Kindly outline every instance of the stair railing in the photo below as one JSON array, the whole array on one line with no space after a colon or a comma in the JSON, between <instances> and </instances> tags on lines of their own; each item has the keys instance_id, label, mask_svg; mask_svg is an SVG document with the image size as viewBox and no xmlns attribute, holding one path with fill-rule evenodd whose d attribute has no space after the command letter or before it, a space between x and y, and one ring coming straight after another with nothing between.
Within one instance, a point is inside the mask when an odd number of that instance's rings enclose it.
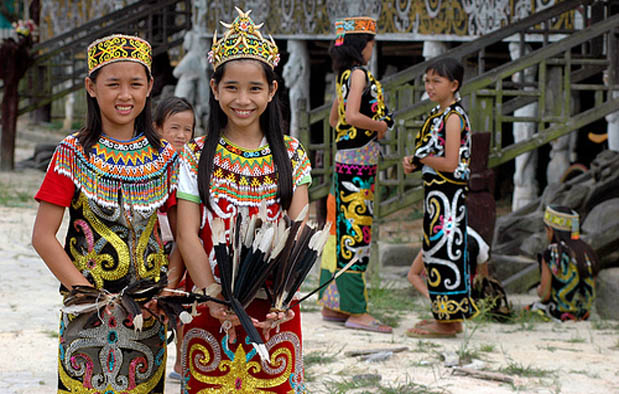
<instances>
[{"instance_id":1,"label":"stair railing","mask_svg":"<svg viewBox=\"0 0 619 394\"><path fill-rule=\"evenodd\" d=\"M83 80L87 72L86 57L86 48L95 39L115 33L137 34L150 41L155 56L183 43L183 36L178 33L191 28L191 0L171 0L159 1L143 0L135 3L87 23L77 28L52 38L33 47L35 54L34 63L20 84L20 105L18 113L22 114L44 106L72 92L83 88Z\"/></svg>"}]
</instances>

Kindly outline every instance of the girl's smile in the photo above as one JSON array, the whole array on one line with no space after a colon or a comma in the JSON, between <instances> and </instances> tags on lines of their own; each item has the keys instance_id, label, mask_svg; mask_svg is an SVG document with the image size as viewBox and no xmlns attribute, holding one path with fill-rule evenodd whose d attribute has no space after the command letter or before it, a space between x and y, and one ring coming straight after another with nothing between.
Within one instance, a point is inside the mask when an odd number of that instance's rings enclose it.
<instances>
[{"instance_id":1,"label":"girl's smile","mask_svg":"<svg viewBox=\"0 0 619 394\"><path fill-rule=\"evenodd\" d=\"M227 133L239 133L262 136L263 134L260 128L260 116L266 109L268 104L272 99L277 89L277 82L273 81L272 85L268 84L265 73L260 62L253 60L240 60L227 63L224 73L219 83L211 79L211 87L214 97L219 103L220 107L227 117L228 122L225 127Z\"/></svg>"},{"instance_id":2,"label":"girl's smile","mask_svg":"<svg viewBox=\"0 0 619 394\"><path fill-rule=\"evenodd\" d=\"M134 121L143 110L148 96L152 88L152 79L148 78L144 65L133 62L115 62L107 65L99 69L94 81L88 77L85 81L87 93L97 101L100 111L103 132L107 135L118 139L125 140L131 138L134 132Z\"/></svg>"}]
</instances>

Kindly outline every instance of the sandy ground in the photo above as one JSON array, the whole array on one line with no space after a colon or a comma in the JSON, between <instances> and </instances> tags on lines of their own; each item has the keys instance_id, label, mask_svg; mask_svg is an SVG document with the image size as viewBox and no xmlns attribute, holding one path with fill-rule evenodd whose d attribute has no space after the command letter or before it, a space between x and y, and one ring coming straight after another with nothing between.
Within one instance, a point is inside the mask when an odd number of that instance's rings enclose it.
<instances>
[{"instance_id":1,"label":"sandy ground","mask_svg":"<svg viewBox=\"0 0 619 394\"><path fill-rule=\"evenodd\" d=\"M453 339L413 339L405 336L404 331L420 319L428 316L428 304L418 298L415 308L404 315L399 326L389 335L349 330L338 324L323 322L313 301L308 302L302 315L307 387L310 393L387 392L394 393L433 392L456 393L619 393L619 321L600 321L595 314L589 322L563 323L528 322L509 324L467 322L464 333ZM0 275L3 284L0 288L0 393L53 393L56 387L58 310L61 300L58 294L58 283L31 247L30 236L37 206L35 202L28 200L0 207ZM474 355L471 367L489 371L499 371L516 379L513 384L455 375L449 361L458 358L458 353ZM0 174L0 189L33 194L42 180L43 173L31 169ZM350 350L393 349L405 346L405 351L385 355L386 360L372 361L346 355ZM407 287L403 269L388 268L382 273L383 285L398 288ZM517 308L534 300L533 295L510 295L509 299ZM379 374L382 390L370 385L363 386L363 375ZM24 158L33 153L25 143L18 149L18 159ZM180 385L169 381L165 393L180 393ZM169 353L174 355L174 345L170 345ZM174 357L167 359L170 367Z\"/></svg>"}]
</instances>

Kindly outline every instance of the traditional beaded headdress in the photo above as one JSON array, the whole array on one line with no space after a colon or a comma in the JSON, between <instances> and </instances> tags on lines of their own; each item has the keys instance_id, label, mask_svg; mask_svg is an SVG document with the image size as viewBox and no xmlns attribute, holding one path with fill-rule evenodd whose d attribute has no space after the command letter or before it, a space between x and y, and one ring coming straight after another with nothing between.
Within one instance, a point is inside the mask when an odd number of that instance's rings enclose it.
<instances>
[{"instance_id":1,"label":"traditional beaded headdress","mask_svg":"<svg viewBox=\"0 0 619 394\"><path fill-rule=\"evenodd\" d=\"M151 46L146 40L133 36L118 34L108 36L95 41L90 44L87 50L88 58L88 70L89 75L96 70L103 66L114 62L125 61L130 61L140 63L147 67L150 73L152 63Z\"/></svg>"},{"instance_id":2,"label":"traditional beaded headdress","mask_svg":"<svg viewBox=\"0 0 619 394\"><path fill-rule=\"evenodd\" d=\"M213 36L213 44L211 50L208 55L209 62L213 64L214 69L225 62L234 59L247 58L259 60L268 64L271 68L275 68L279 62L280 58L277 46L271 36L269 36L270 40L265 39L259 30L264 24L255 25L249 16L251 10L244 12L237 7L235 8L239 15L235 19L232 24L220 23L228 29L221 40L217 40L217 31Z\"/></svg>"},{"instance_id":3,"label":"traditional beaded headdress","mask_svg":"<svg viewBox=\"0 0 619 394\"><path fill-rule=\"evenodd\" d=\"M376 19L369 17L349 17L336 20L335 25L336 35L335 42L335 46L339 46L343 44L345 35L348 34L369 34L376 35Z\"/></svg>"},{"instance_id":4,"label":"traditional beaded headdress","mask_svg":"<svg viewBox=\"0 0 619 394\"><path fill-rule=\"evenodd\" d=\"M550 206L548 206L545 211L544 216L544 223L548 226L556 230L561 231L570 232L572 239L579 239L579 217L577 213L573 211L571 213L567 213L559 212Z\"/></svg>"}]
</instances>

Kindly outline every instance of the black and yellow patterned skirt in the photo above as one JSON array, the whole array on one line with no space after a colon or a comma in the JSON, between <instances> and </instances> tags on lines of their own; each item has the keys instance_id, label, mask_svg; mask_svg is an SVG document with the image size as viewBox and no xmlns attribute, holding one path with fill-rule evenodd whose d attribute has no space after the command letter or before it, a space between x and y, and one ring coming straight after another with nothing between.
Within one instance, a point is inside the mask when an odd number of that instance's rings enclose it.
<instances>
[{"instance_id":1,"label":"black and yellow patterned skirt","mask_svg":"<svg viewBox=\"0 0 619 394\"><path fill-rule=\"evenodd\" d=\"M427 277L427 284L431 301L431 307L434 318L439 321L456 322L471 317L477 313L477 308L470 296L471 283L467 249L467 215L466 206L467 188L466 183L456 183L437 174L425 173L423 177L424 185L424 211L423 228L424 232L423 249L423 259Z\"/></svg>"}]
</instances>

